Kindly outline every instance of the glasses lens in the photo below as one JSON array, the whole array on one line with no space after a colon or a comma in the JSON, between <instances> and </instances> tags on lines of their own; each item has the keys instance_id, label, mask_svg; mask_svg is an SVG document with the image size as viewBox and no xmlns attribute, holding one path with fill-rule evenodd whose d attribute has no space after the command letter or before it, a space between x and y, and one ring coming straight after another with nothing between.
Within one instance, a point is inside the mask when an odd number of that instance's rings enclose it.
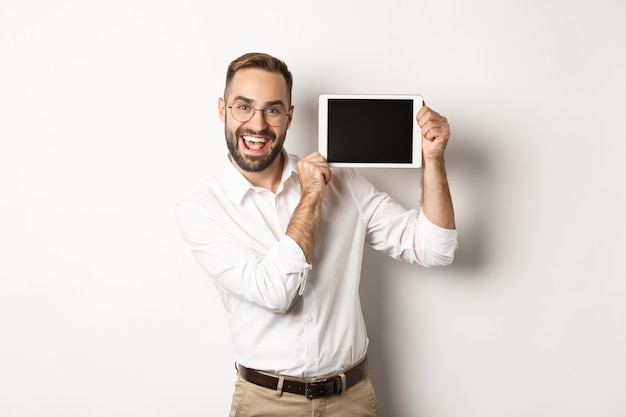
<instances>
[{"instance_id":1,"label":"glasses lens","mask_svg":"<svg viewBox=\"0 0 626 417\"><path fill-rule=\"evenodd\" d=\"M231 106L231 113L234 119L240 122L246 122L251 119L254 113L254 108L246 102L238 101Z\"/></svg>"},{"instance_id":2,"label":"glasses lens","mask_svg":"<svg viewBox=\"0 0 626 417\"><path fill-rule=\"evenodd\" d=\"M231 107L231 113L234 119L240 122L246 122L251 119L256 111L262 111L264 117L267 124L274 127L281 126L286 122L286 111L282 106L278 105L270 106L264 109L254 109L249 103L242 101L236 101Z\"/></svg>"},{"instance_id":3,"label":"glasses lens","mask_svg":"<svg viewBox=\"0 0 626 417\"><path fill-rule=\"evenodd\" d=\"M264 117L267 123L272 126L281 126L286 120L286 112L282 106L275 105L277 106L270 106L263 110Z\"/></svg>"}]
</instances>

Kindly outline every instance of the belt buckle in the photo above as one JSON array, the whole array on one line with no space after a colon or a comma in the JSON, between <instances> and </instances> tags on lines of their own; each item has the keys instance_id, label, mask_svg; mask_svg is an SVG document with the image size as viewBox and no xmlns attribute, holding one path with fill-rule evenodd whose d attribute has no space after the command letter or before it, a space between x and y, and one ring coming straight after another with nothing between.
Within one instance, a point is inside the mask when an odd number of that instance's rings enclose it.
<instances>
[{"instance_id":1,"label":"belt buckle","mask_svg":"<svg viewBox=\"0 0 626 417\"><path fill-rule=\"evenodd\" d=\"M312 393L310 387L313 386L320 386L328 383L332 381L335 383L335 389L336 387L336 382L334 378L329 378L322 380L313 382L309 382L305 383L305 397L310 400L312 400L316 398L325 396L329 394L334 394L334 389L332 392L328 392L322 391L321 393L317 394Z\"/></svg>"}]
</instances>

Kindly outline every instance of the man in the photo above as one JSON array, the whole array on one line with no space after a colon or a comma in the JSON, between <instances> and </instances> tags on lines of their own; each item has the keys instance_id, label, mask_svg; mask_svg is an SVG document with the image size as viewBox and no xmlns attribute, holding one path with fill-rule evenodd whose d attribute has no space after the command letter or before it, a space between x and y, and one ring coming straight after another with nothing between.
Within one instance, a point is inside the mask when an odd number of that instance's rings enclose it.
<instances>
[{"instance_id":1,"label":"man","mask_svg":"<svg viewBox=\"0 0 626 417\"><path fill-rule=\"evenodd\" d=\"M364 242L396 259L426 266L447 265L452 262L457 243L453 208L445 172L444 151L451 132L446 118L425 106L416 115L423 134L423 195L420 211L404 209L386 194L378 191L353 169L331 168L318 152L301 159L287 153L283 145L295 111L291 102L292 76L284 62L266 54L250 53L235 59L228 67L224 97L218 100L219 117L224 124L229 154L224 167L201 189L177 205L177 219L183 237L198 261L212 279L230 316L231 335L238 376L230 416L378 416L376 399L367 368L366 354L368 341L359 298L359 283Z\"/></svg>"}]
</instances>

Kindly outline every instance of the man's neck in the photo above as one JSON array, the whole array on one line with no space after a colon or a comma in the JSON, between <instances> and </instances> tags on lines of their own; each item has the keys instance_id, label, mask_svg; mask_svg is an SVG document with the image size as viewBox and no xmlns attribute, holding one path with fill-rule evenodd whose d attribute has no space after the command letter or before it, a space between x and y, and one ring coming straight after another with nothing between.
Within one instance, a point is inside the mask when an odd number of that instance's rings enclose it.
<instances>
[{"instance_id":1,"label":"man's neck","mask_svg":"<svg viewBox=\"0 0 626 417\"><path fill-rule=\"evenodd\" d=\"M245 171L235 163L229 154L229 158L231 162L242 175L251 183L256 187L264 188L274 193L276 193L281 181L284 164L284 154L282 151L279 155L269 167L262 171L258 172L253 172Z\"/></svg>"}]
</instances>

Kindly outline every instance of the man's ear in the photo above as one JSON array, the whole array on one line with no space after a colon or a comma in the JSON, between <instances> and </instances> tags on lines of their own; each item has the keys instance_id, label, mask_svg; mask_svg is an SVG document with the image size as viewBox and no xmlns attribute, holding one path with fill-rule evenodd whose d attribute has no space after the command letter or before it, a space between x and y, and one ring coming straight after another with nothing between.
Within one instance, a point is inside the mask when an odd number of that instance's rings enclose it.
<instances>
[{"instance_id":1,"label":"man's ear","mask_svg":"<svg viewBox=\"0 0 626 417\"><path fill-rule=\"evenodd\" d=\"M225 123L225 120L226 104L223 98L220 97L218 100L218 110L220 119L222 123Z\"/></svg>"},{"instance_id":2,"label":"man's ear","mask_svg":"<svg viewBox=\"0 0 626 417\"><path fill-rule=\"evenodd\" d=\"M293 118L293 114L294 112L295 106L292 105L289 110L289 114L287 123L286 128L287 130L290 126Z\"/></svg>"}]
</instances>

